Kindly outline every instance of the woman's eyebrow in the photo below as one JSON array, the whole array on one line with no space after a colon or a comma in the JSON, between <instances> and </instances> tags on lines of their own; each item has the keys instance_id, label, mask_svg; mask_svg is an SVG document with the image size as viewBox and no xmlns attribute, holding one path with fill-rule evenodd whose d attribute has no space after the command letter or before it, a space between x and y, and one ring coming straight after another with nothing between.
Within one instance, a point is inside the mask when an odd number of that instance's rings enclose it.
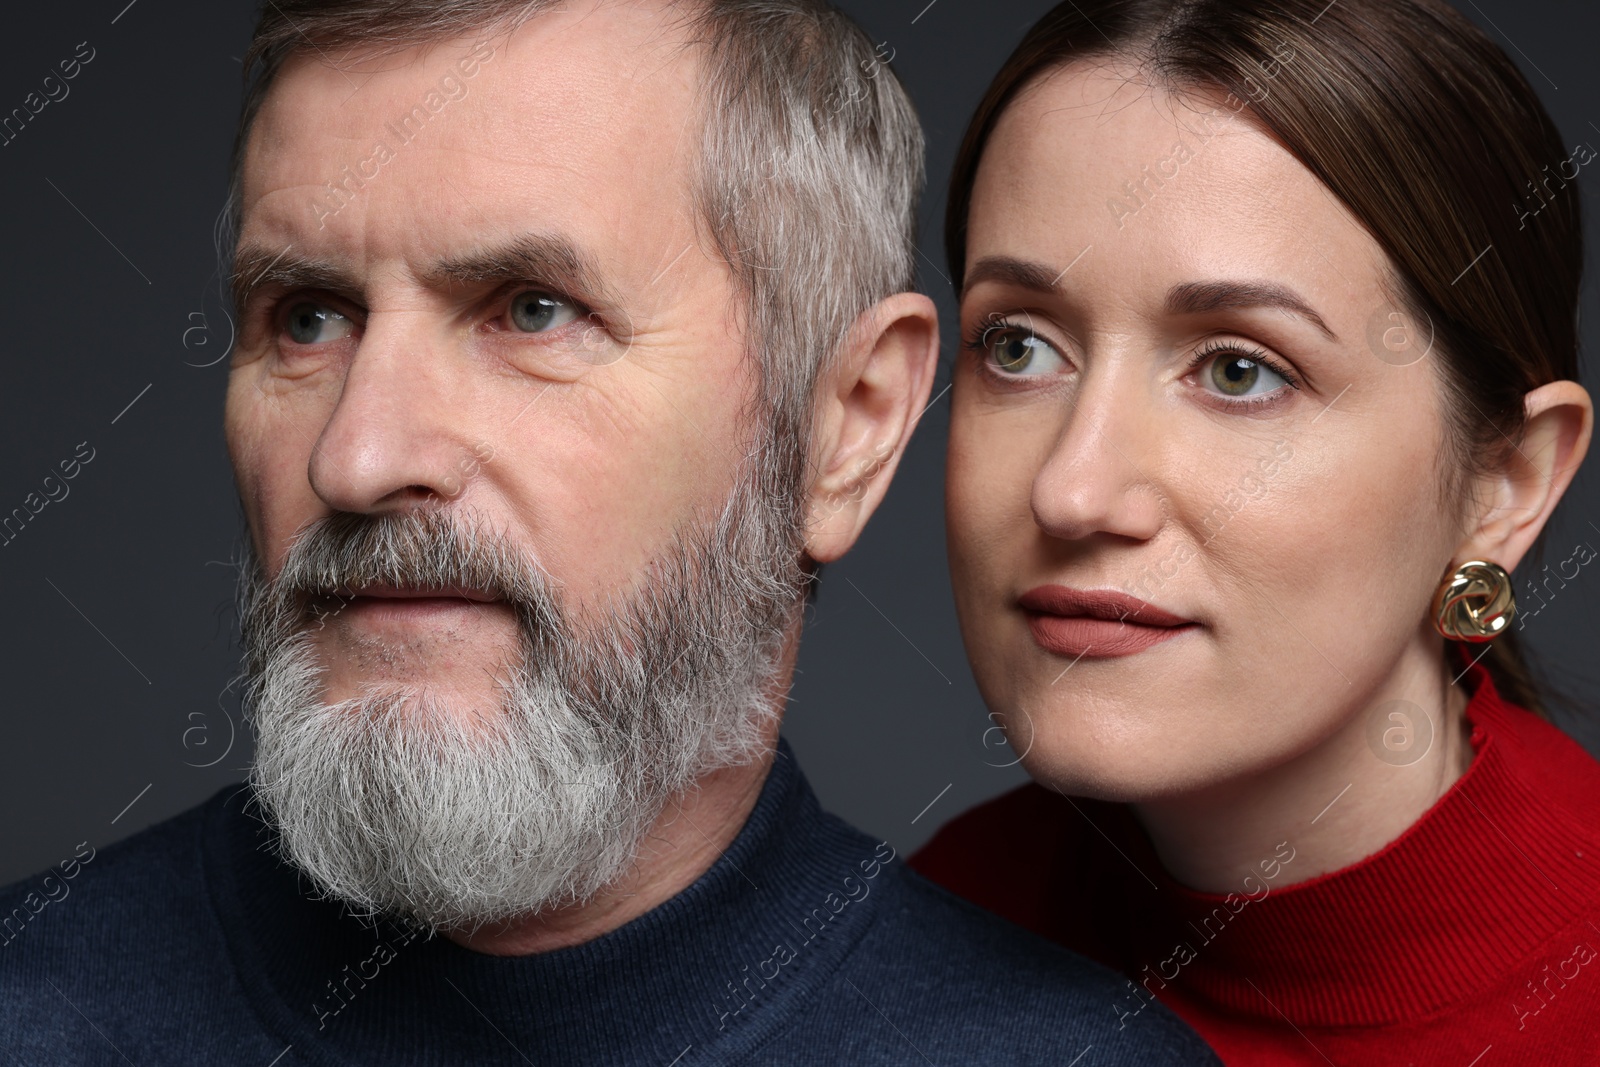
<instances>
[{"instance_id":1,"label":"woman's eyebrow","mask_svg":"<svg viewBox=\"0 0 1600 1067\"><path fill-rule=\"evenodd\" d=\"M1227 310L1262 307L1276 308L1291 312L1311 323L1330 339L1337 340L1337 336L1305 299L1289 287L1273 282L1215 281L1181 283L1172 287L1167 294L1166 309L1169 314L1198 314Z\"/></svg>"},{"instance_id":2,"label":"woman's eyebrow","mask_svg":"<svg viewBox=\"0 0 1600 1067\"><path fill-rule=\"evenodd\" d=\"M962 295L980 282L993 281L1050 294L1058 294L1057 282L1065 272L1040 263L1006 256L988 256L979 260L963 279Z\"/></svg>"},{"instance_id":3,"label":"woman's eyebrow","mask_svg":"<svg viewBox=\"0 0 1600 1067\"><path fill-rule=\"evenodd\" d=\"M1223 280L1219 281L1179 283L1169 290L1165 303L1167 313L1176 315L1195 314L1237 309L1264 307L1282 309L1303 318L1332 340L1338 339L1319 314L1295 290L1276 282ZM987 256L977 262L963 279L962 295L980 282L996 282L1051 295L1060 295L1058 284L1065 271L1044 263L1007 256Z\"/></svg>"}]
</instances>

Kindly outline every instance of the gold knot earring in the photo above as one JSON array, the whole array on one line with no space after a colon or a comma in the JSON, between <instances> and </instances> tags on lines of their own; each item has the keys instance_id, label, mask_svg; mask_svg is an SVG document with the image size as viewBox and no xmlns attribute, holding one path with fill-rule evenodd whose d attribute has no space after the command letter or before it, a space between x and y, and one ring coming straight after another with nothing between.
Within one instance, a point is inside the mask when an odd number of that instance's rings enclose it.
<instances>
[{"instance_id":1,"label":"gold knot earring","mask_svg":"<svg viewBox=\"0 0 1600 1067\"><path fill-rule=\"evenodd\" d=\"M1514 591L1511 577L1503 568L1492 562L1477 560L1461 564L1442 583L1433 601L1433 621L1438 632L1448 639L1477 643L1491 641L1505 631L1516 611Z\"/></svg>"}]
</instances>

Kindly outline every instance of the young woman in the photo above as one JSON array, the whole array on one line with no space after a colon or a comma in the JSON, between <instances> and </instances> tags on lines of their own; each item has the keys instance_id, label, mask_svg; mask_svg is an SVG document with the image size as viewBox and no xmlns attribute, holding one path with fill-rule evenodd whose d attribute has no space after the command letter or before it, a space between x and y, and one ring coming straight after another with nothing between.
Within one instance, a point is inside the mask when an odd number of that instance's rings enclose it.
<instances>
[{"instance_id":1,"label":"young woman","mask_svg":"<svg viewBox=\"0 0 1600 1067\"><path fill-rule=\"evenodd\" d=\"M960 893L1124 971L1127 995L1107 1008L1132 1027L1153 998L1173 1006L1232 1064L1563 1064L1600 1057L1600 766L1540 716L1541 698L1519 654L1510 572L1531 556L1589 446L1593 406L1577 379L1576 315L1581 258L1577 172L1595 150L1564 142L1529 86L1496 45L1438 0L1073 0L1033 27L980 105L959 155L949 197L948 254L960 292L964 348L955 373L947 490L949 539L958 613L981 690L1036 783L956 820L918 856L918 867ZM1541 581L1592 582L1597 531L1551 546Z\"/></svg>"}]
</instances>

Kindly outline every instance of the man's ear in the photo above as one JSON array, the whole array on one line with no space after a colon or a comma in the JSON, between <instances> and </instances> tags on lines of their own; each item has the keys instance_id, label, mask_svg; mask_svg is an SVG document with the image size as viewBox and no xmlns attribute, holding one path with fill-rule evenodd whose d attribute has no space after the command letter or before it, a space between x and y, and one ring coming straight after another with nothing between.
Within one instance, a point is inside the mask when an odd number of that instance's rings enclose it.
<instances>
[{"instance_id":1,"label":"man's ear","mask_svg":"<svg viewBox=\"0 0 1600 1067\"><path fill-rule=\"evenodd\" d=\"M1571 483L1586 454L1590 442L1594 419L1592 399L1580 384L1565 379L1540 386L1525 395L1526 433L1500 469L1478 482L1480 498L1486 505L1457 552L1455 563L1478 558L1494 562L1510 572L1522 561Z\"/></svg>"},{"instance_id":2,"label":"man's ear","mask_svg":"<svg viewBox=\"0 0 1600 1067\"><path fill-rule=\"evenodd\" d=\"M806 547L807 555L821 564L836 560L851 547L882 498L910 436L927 405L937 363L939 342L937 316L932 300L919 293L900 293L879 302L859 317L818 388L813 424Z\"/></svg>"}]
</instances>

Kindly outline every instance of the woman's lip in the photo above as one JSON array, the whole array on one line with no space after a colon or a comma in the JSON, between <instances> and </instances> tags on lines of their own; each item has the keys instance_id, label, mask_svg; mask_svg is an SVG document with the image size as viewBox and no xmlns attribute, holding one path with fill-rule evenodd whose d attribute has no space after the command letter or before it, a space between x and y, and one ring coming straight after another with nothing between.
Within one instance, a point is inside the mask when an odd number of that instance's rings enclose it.
<instances>
[{"instance_id":1,"label":"woman's lip","mask_svg":"<svg viewBox=\"0 0 1600 1067\"><path fill-rule=\"evenodd\" d=\"M1116 590L1082 590L1060 585L1042 585L1019 596L1018 605L1024 610L1033 639L1042 649L1063 656L1115 657L1136 654L1197 627L1197 623Z\"/></svg>"},{"instance_id":2,"label":"woman's lip","mask_svg":"<svg viewBox=\"0 0 1600 1067\"><path fill-rule=\"evenodd\" d=\"M1132 625L1142 628L1174 628L1192 625L1193 621L1171 613L1130 595L1114 590L1081 590L1060 585L1040 585L1018 597L1018 605L1031 615Z\"/></svg>"},{"instance_id":3,"label":"woman's lip","mask_svg":"<svg viewBox=\"0 0 1600 1067\"><path fill-rule=\"evenodd\" d=\"M1143 625L1131 622L1085 616L1066 616L1028 612L1027 618L1030 631L1037 645L1046 651L1062 656L1099 658L1133 655L1199 627L1193 623L1159 626Z\"/></svg>"}]
</instances>

